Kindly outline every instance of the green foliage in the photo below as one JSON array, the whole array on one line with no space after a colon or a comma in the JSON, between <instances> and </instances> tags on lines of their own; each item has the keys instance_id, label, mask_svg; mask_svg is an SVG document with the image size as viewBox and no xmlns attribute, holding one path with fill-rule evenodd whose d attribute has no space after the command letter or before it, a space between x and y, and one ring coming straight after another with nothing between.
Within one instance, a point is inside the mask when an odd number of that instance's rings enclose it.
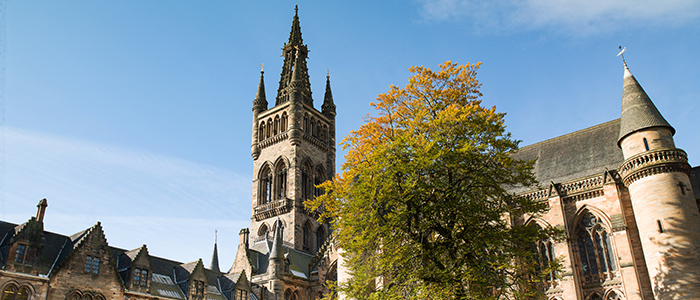
<instances>
[{"instance_id":1,"label":"green foliage","mask_svg":"<svg viewBox=\"0 0 700 300\"><path fill-rule=\"evenodd\" d=\"M306 203L309 209L324 208L322 218L331 218L336 229L338 243L342 247L351 278L337 287L351 299L532 299L537 296L538 273L534 261L531 245L552 232L542 232L531 226L511 226L515 217L542 213L546 209L544 204L510 194L506 187L533 185L532 162L515 160L511 156L518 148L518 141L505 131L504 113L481 106L479 84L475 77L479 64L458 65L448 61L436 72L424 67L413 67L408 69L414 74L403 89L391 85L389 92L380 95L372 105L377 111L377 117L367 117L366 123L343 140L343 147L349 149L341 175L321 185L328 193Z\"/></svg>"}]
</instances>

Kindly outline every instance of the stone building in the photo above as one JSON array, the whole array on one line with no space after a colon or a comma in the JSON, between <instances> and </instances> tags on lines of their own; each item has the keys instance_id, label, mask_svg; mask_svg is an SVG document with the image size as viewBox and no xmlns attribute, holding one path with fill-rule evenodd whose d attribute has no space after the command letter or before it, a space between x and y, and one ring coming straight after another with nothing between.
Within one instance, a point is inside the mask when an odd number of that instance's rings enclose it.
<instances>
[{"instance_id":1,"label":"stone building","mask_svg":"<svg viewBox=\"0 0 700 300\"><path fill-rule=\"evenodd\" d=\"M691 299L700 297L700 252L700 212L696 203L700 200L700 167L691 169L684 151L675 147L673 137L675 131L659 112L625 64L621 118L522 148L515 156L520 159L536 159L535 172L541 188L512 192L549 203L549 213L539 216L522 216L515 219L516 225L559 227L568 235L564 241L544 240L536 245L541 264L558 258L562 259L563 271L552 275L543 287L549 300ZM284 64L274 106L268 107L262 73L253 106L252 156L254 161L251 228L242 230L237 256L232 269L250 274L253 294L259 299L316 299L328 292L322 285L326 280L334 281L348 276L339 260L338 245L325 240L331 228L315 221L316 213L304 211L302 201L319 193L311 186L333 176L335 134L334 129L335 108L328 79L320 113L313 107L306 66L307 47L302 42L298 16L295 14L289 39L283 48Z\"/></svg>"},{"instance_id":2,"label":"stone building","mask_svg":"<svg viewBox=\"0 0 700 300\"><path fill-rule=\"evenodd\" d=\"M545 264L555 258L563 258L563 272L551 276L545 287L549 299L617 300L622 299L700 299L700 213L698 209L700 167L690 168L685 151L675 147L673 137L675 130L663 117L625 64L623 81L621 118L521 148L515 156L520 159L537 159L534 172L540 184L540 189L515 192L548 203L550 210L543 216L524 216L517 221L521 224L536 226L552 226L562 229L566 234L566 240L559 242L551 240L539 241L537 248L541 263Z\"/></svg>"},{"instance_id":3,"label":"stone building","mask_svg":"<svg viewBox=\"0 0 700 300\"><path fill-rule=\"evenodd\" d=\"M251 300L315 300L330 293L323 283L341 280L347 276L329 225L317 221L317 213L304 210L303 201L321 193L315 185L335 175L335 108L328 76L320 112L314 106L306 61L309 49L303 43L298 14L295 10L289 39L283 48L284 63L273 105L268 104L262 71L253 104L252 141L251 152L253 160L251 225L240 231L237 254L229 272L220 272L216 246L209 266L205 267L201 260L182 263L150 255L146 246L137 249L125 250L109 246L100 224L69 236L43 231L43 220L47 205L45 199L39 203L36 216L22 224L0 223L0 300L59 299L79 300L136 299ZM566 233L566 240L540 240L536 247L540 263L546 264L555 259L562 259L563 271L550 276L543 288L549 300L700 299L700 214L697 204L700 200L700 167L690 168L685 151L675 147L673 136L676 130L664 119L625 64L621 118L521 148L515 156L520 159L537 159L534 171L541 187L531 190L515 190L511 192L548 203L550 210L544 215L517 217L514 225L558 227Z\"/></svg>"},{"instance_id":4,"label":"stone building","mask_svg":"<svg viewBox=\"0 0 700 300\"><path fill-rule=\"evenodd\" d=\"M92 227L69 236L43 231L43 220L48 203L44 198L38 205L37 215L20 225L0 221L0 296L2 300L29 300L52 299L85 300L169 299L216 300L249 300L250 284L244 272L223 273L218 270L218 258L207 269L200 259L187 264L149 255L146 245L130 251L109 246L99 221ZM216 243L213 254L216 258Z\"/></svg>"},{"instance_id":5,"label":"stone building","mask_svg":"<svg viewBox=\"0 0 700 300\"><path fill-rule=\"evenodd\" d=\"M328 292L323 284L328 280L334 281L337 274L337 250L329 238L332 230L327 223L318 223L318 213L306 211L303 202L322 193L314 186L335 176L335 117L336 113L330 85L330 79L327 75L324 98L319 112L314 106L306 61L308 53L307 46L303 44L298 12L295 11L289 38L282 49L284 60L278 88L273 105L269 105L266 97L263 72L261 72L259 85L253 104L252 144L251 152L254 163L253 176L251 227L241 230L240 243L232 271L249 273L253 293L260 299L317 299Z\"/></svg>"}]
</instances>

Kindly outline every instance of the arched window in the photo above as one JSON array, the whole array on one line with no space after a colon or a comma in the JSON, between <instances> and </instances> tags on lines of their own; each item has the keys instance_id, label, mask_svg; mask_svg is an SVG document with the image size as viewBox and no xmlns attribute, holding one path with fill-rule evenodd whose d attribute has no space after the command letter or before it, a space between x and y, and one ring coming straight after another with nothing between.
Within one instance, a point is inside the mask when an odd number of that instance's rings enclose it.
<instances>
[{"instance_id":1,"label":"arched window","mask_svg":"<svg viewBox=\"0 0 700 300\"><path fill-rule=\"evenodd\" d=\"M280 131L283 132L285 132L287 129L288 118L286 112L283 112L281 119L281 127Z\"/></svg>"},{"instance_id":2,"label":"arched window","mask_svg":"<svg viewBox=\"0 0 700 300\"><path fill-rule=\"evenodd\" d=\"M269 118L267 122L267 130L266 135L268 138L273 136L272 131L273 127L272 118Z\"/></svg>"},{"instance_id":3,"label":"arched window","mask_svg":"<svg viewBox=\"0 0 700 300\"><path fill-rule=\"evenodd\" d=\"M279 132L280 122L279 116L275 116L274 122L273 135L277 135L280 131Z\"/></svg>"},{"instance_id":4,"label":"arched window","mask_svg":"<svg viewBox=\"0 0 700 300\"><path fill-rule=\"evenodd\" d=\"M614 278L614 272L617 268L612 243L608 231L600 219L588 211L580 220L577 225L576 234L576 238L583 277L585 282L601 282Z\"/></svg>"},{"instance_id":5,"label":"arched window","mask_svg":"<svg viewBox=\"0 0 700 300\"><path fill-rule=\"evenodd\" d=\"M311 177L312 175L310 166L306 163L305 162L302 166L301 175L301 192L302 198L303 200L310 199L311 195L311 181L312 183Z\"/></svg>"},{"instance_id":6,"label":"arched window","mask_svg":"<svg viewBox=\"0 0 700 300\"><path fill-rule=\"evenodd\" d=\"M623 299L616 291L612 291L607 295L606 300L621 300Z\"/></svg>"},{"instance_id":7,"label":"arched window","mask_svg":"<svg viewBox=\"0 0 700 300\"><path fill-rule=\"evenodd\" d=\"M325 234L323 228L323 226L319 226L316 231L316 251L318 251L321 247L325 241Z\"/></svg>"},{"instance_id":8,"label":"arched window","mask_svg":"<svg viewBox=\"0 0 700 300\"><path fill-rule=\"evenodd\" d=\"M2 294L2 300L26 300L28 299L30 295L30 291L28 287L24 286L25 287L17 288L15 285L11 284L7 286L6 286Z\"/></svg>"},{"instance_id":9,"label":"arched window","mask_svg":"<svg viewBox=\"0 0 700 300\"><path fill-rule=\"evenodd\" d=\"M289 290L285 291L285 300L292 300L292 294L291 290L287 289Z\"/></svg>"},{"instance_id":10,"label":"arched window","mask_svg":"<svg viewBox=\"0 0 700 300\"><path fill-rule=\"evenodd\" d=\"M261 141L265 139L266 139L266 134L265 136L266 130L266 126L264 121L262 122L261 122L259 127L259 131L258 136L259 134L259 140Z\"/></svg>"},{"instance_id":11,"label":"arched window","mask_svg":"<svg viewBox=\"0 0 700 300\"><path fill-rule=\"evenodd\" d=\"M316 123L314 118L312 117L311 116L309 127L309 133L311 136L316 137Z\"/></svg>"},{"instance_id":12,"label":"arched window","mask_svg":"<svg viewBox=\"0 0 700 300\"><path fill-rule=\"evenodd\" d=\"M280 161L278 165L275 172L275 199L281 199L286 198L287 180L287 168L284 162Z\"/></svg>"},{"instance_id":13,"label":"arched window","mask_svg":"<svg viewBox=\"0 0 700 300\"><path fill-rule=\"evenodd\" d=\"M81 296L79 292L76 291L72 293L68 298L70 300L80 300L81 298Z\"/></svg>"},{"instance_id":14,"label":"arched window","mask_svg":"<svg viewBox=\"0 0 700 300\"><path fill-rule=\"evenodd\" d=\"M588 300L602 300L602 297L597 293L595 292L591 294L587 299Z\"/></svg>"},{"instance_id":15,"label":"arched window","mask_svg":"<svg viewBox=\"0 0 700 300\"><path fill-rule=\"evenodd\" d=\"M321 122L319 121L317 121L315 128L315 133L314 137L321 139L321 133L322 129Z\"/></svg>"},{"instance_id":16,"label":"arched window","mask_svg":"<svg viewBox=\"0 0 700 300\"><path fill-rule=\"evenodd\" d=\"M260 173L259 182L260 182L259 187L259 203L260 205L272 202L272 182L273 178L269 167L266 165Z\"/></svg>"},{"instance_id":17,"label":"arched window","mask_svg":"<svg viewBox=\"0 0 700 300\"><path fill-rule=\"evenodd\" d=\"M544 238L536 242L536 243L532 249L533 254L537 264L536 267L536 271L539 273L549 268L552 263L556 258L554 250L554 244L552 240L548 238ZM543 282L542 289L545 290L552 288L556 278L556 273L552 271L546 274ZM541 226L534 222L532 226L537 227L537 230L543 230Z\"/></svg>"},{"instance_id":18,"label":"arched window","mask_svg":"<svg viewBox=\"0 0 700 300\"><path fill-rule=\"evenodd\" d=\"M314 177L314 184L313 188L314 192L314 196L317 197L323 194L323 190L315 186L319 185L324 182L324 173L322 169L321 168L317 168L316 173Z\"/></svg>"},{"instance_id":19,"label":"arched window","mask_svg":"<svg viewBox=\"0 0 700 300\"><path fill-rule=\"evenodd\" d=\"M268 226L264 223L259 227L258 232L258 236L265 236L267 239L268 231L269 231Z\"/></svg>"},{"instance_id":20,"label":"arched window","mask_svg":"<svg viewBox=\"0 0 700 300\"><path fill-rule=\"evenodd\" d=\"M310 242L310 231L311 226L309 222L308 221L303 225L302 232L302 238L303 250L308 251L309 251L310 247L309 248Z\"/></svg>"},{"instance_id":21,"label":"arched window","mask_svg":"<svg viewBox=\"0 0 700 300\"><path fill-rule=\"evenodd\" d=\"M302 131L309 133L310 133L309 124L309 119L308 114L306 114L303 116Z\"/></svg>"}]
</instances>

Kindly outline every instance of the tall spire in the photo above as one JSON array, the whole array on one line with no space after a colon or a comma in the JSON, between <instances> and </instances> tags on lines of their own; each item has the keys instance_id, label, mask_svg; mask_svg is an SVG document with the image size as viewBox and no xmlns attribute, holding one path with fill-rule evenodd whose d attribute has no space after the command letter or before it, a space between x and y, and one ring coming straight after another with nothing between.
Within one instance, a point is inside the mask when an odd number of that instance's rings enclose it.
<instances>
[{"instance_id":1,"label":"tall spire","mask_svg":"<svg viewBox=\"0 0 700 300\"><path fill-rule=\"evenodd\" d=\"M675 134L675 129L665 120L644 90L630 71L624 62L624 73L621 115L621 119L620 132L618 140L618 147L623 138L635 132L652 127L666 127L670 129L672 134Z\"/></svg>"},{"instance_id":2,"label":"tall spire","mask_svg":"<svg viewBox=\"0 0 700 300\"><path fill-rule=\"evenodd\" d=\"M331 90L330 81L329 71L327 77L325 93L324 97L324 101L321 108L322 108L322 113L328 117L330 118L335 116L336 114L336 107L334 103L332 94Z\"/></svg>"},{"instance_id":3,"label":"tall spire","mask_svg":"<svg viewBox=\"0 0 700 300\"><path fill-rule=\"evenodd\" d=\"M265 71L261 70L259 84L257 92L255 98L253 102L253 111L261 112L267 109L268 103L266 100L265 92L264 79L264 72Z\"/></svg>"},{"instance_id":4,"label":"tall spire","mask_svg":"<svg viewBox=\"0 0 700 300\"><path fill-rule=\"evenodd\" d=\"M214 248L210 264L209 269L217 272L221 272L219 267L219 263L217 245L218 231L215 231L215 239Z\"/></svg>"},{"instance_id":5,"label":"tall spire","mask_svg":"<svg viewBox=\"0 0 700 300\"><path fill-rule=\"evenodd\" d=\"M301 81L297 91L301 97L301 101L313 106L313 102L311 95L310 85L306 61L308 54L308 50L301 37L301 31L298 14L298 8L295 6L295 13L288 43L283 46L283 54L284 60L282 72L280 76L280 81L277 93L275 105L280 105L290 100L290 85L295 72L297 76L296 80Z\"/></svg>"},{"instance_id":6,"label":"tall spire","mask_svg":"<svg viewBox=\"0 0 700 300\"><path fill-rule=\"evenodd\" d=\"M298 7L299 6L295 5L295 14L293 20L292 27L290 33L289 39L287 45L303 45L303 43L300 25L298 14Z\"/></svg>"}]
</instances>

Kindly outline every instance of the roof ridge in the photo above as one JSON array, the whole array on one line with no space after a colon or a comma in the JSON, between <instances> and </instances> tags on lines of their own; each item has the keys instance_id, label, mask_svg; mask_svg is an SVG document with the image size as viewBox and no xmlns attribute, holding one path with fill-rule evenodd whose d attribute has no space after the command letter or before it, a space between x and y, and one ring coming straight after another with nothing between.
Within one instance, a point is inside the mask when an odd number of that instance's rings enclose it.
<instances>
[{"instance_id":1,"label":"roof ridge","mask_svg":"<svg viewBox=\"0 0 700 300\"><path fill-rule=\"evenodd\" d=\"M585 132L592 131L599 128L609 124L613 122L620 121L620 118L618 118L598 124L578 130L551 138L538 142L521 147L519 147L519 150L533 146L537 145L541 145L553 142L553 141L561 139L565 137L571 136L571 135Z\"/></svg>"}]
</instances>

